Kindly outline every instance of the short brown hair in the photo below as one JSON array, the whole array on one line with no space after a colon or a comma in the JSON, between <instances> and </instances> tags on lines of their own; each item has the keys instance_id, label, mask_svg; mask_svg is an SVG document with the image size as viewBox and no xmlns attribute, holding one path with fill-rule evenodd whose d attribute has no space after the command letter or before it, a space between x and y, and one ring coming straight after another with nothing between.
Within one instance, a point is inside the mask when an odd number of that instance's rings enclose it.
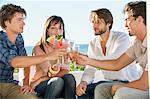
<instances>
[{"instance_id":1,"label":"short brown hair","mask_svg":"<svg viewBox=\"0 0 150 99\"><path fill-rule=\"evenodd\" d=\"M136 18L139 16L142 16L144 20L144 24L146 25L146 2L144 1L136 1L132 2L129 2L129 3L125 5L124 9L124 13L127 12L131 15Z\"/></svg>"},{"instance_id":2,"label":"short brown hair","mask_svg":"<svg viewBox=\"0 0 150 99\"><path fill-rule=\"evenodd\" d=\"M11 20L14 16L14 15L16 12L23 13L26 17L26 11L22 8L19 6L12 4L5 4L7 5L3 5L0 10L0 25L4 30L5 26L6 28L5 21L9 20L10 22Z\"/></svg>"}]
</instances>

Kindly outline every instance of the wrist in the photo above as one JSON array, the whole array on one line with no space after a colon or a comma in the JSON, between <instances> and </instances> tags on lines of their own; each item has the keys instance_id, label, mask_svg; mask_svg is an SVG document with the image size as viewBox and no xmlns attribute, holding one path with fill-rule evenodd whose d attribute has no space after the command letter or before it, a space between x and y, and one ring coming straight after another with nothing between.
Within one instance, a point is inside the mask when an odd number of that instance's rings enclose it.
<instances>
[{"instance_id":1,"label":"wrist","mask_svg":"<svg viewBox=\"0 0 150 99\"><path fill-rule=\"evenodd\" d=\"M91 59L89 57L86 62L86 65L91 65Z\"/></svg>"},{"instance_id":2,"label":"wrist","mask_svg":"<svg viewBox=\"0 0 150 99\"><path fill-rule=\"evenodd\" d=\"M49 61L50 60L48 56L49 55L45 55L44 58L45 61Z\"/></svg>"}]
</instances>

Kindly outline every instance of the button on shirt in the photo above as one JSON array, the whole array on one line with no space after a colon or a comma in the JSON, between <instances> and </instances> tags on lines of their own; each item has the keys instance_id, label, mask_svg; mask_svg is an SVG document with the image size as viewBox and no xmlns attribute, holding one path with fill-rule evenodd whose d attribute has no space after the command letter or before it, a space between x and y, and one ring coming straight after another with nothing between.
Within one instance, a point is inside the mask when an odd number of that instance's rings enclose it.
<instances>
[{"instance_id":1,"label":"button on shirt","mask_svg":"<svg viewBox=\"0 0 150 99\"><path fill-rule=\"evenodd\" d=\"M102 48L100 42L100 36L96 36L91 42L90 40L88 51L88 57L100 60L111 60L119 58L129 47L130 45L130 39L128 35L124 33L120 32L111 31L109 35L108 42L107 40L106 47L106 55L103 54ZM124 68L119 71L112 71L102 70L103 75L106 80L115 80L132 81L138 79L139 77L140 76L136 66L135 61L128 66ZM81 81L85 81L89 84L92 83L93 79L94 79L94 75L97 69L96 68L89 65L87 65L83 74Z\"/></svg>"},{"instance_id":2,"label":"button on shirt","mask_svg":"<svg viewBox=\"0 0 150 99\"><path fill-rule=\"evenodd\" d=\"M136 60L143 69L143 70L147 71L148 69L147 65L148 67L147 63L148 63L147 48L147 37L145 37L145 38L142 43L138 38L136 38L134 43L133 44L126 52L127 55L131 58Z\"/></svg>"},{"instance_id":3,"label":"button on shirt","mask_svg":"<svg viewBox=\"0 0 150 99\"><path fill-rule=\"evenodd\" d=\"M14 57L19 56L27 56L26 51L24 47L24 42L21 34L20 34L17 36L15 45L11 43L7 36L6 32L2 31L0 31L0 83L13 83L18 84L18 81L14 80L13 79L13 75L14 69L11 65L11 61Z\"/></svg>"}]
</instances>

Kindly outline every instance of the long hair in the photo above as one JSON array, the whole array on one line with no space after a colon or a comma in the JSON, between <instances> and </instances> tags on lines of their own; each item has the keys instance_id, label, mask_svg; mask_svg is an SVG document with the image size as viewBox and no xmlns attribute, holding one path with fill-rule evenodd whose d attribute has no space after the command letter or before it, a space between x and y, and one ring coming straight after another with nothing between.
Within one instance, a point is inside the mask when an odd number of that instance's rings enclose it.
<instances>
[{"instance_id":1,"label":"long hair","mask_svg":"<svg viewBox=\"0 0 150 99\"><path fill-rule=\"evenodd\" d=\"M47 19L45 23L44 30L43 34L40 40L36 45L39 45L41 49L45 52L44 48L42 44L42 43L46 43L46 41L49 36L48 35L48 31L47 31L50 26L60 23L62 25L63 29L63 37L65 40L65 26L63 20L60 16L56 16L55 15L51 16ZM34 49L33 50L34 52Z\"/></svg>"}]
</instances>

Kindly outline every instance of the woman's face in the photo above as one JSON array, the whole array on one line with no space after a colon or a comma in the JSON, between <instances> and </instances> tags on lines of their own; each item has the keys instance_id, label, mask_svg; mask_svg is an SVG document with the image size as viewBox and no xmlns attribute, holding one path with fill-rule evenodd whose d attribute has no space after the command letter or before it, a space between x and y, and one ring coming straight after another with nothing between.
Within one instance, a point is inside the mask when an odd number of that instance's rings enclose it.
<instances>
[{"instance_id":1,"label":"woman's face","mask_svg":"<svg viewBox=\"0 0 150 99\"><path fill-rule=\"evenodd\" d=\"M63 31L64 33L63 29L64 31L63 26L61 23L56 23L58 24L53 24L49 27L47 31L48 31L48 36L52 36L53 35L57 37L60 35L63 35Z\"/></svg>"}]
</instances>

